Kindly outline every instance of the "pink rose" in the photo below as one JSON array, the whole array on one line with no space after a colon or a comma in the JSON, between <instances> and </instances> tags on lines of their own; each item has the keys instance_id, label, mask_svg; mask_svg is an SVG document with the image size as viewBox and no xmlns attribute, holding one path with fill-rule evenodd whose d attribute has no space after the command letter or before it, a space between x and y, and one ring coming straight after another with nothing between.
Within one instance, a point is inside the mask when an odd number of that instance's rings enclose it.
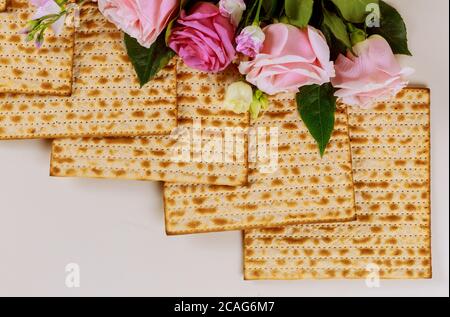
<instances>
[{"instance_id":1,"label":"pink rose","mask_svg":"<svg viewBox=\"0 0 450 317\"><path fill-rule=\"evenodd\" d=\"M300 29L294 26L280 23L267 26L263 31L266 37L261 52L252 60L248 62L242 62L239 68L242 74L246 75L247 81L255 85L262 91L270 95L272 95L283 92L297 92L300 87L307 85L316 84L321 85L330 81L330 78L334 76L334 71L333 62L330 61L330 51L326 41L322 33L314 28L310 26L306 29Z\"/></svg>"},{"instance_id":2,"label":"pink rose","mask_svg":"<svg viewBox=\"0 0 450 317\"><path fill-rule=\"evenodd\" d=\"M99 8L103 15L111 22L126 33L137 40L144 47L149 48L156 40L165 28L176 11L179 7L179 0L98 0Z\"/></svg>"},{"instance_id":3,"label":"pink rose","mask_svg":"<svg viewBox=\"0 0 450 317\"><path fill-rule=\"evenodd\" d=\"M230 20L220 14L219 8L212 3L198 2L189 13L183 11L173 30L169 40L169 45L183 60L189 67L203 71L219 72L227 68L235 57L236 53L235 49L233 45L235 29Z\"/></svg>"},{"instance_id":4,"label":"pink rose","mask_svg":"<svg viewBox=\"0 0 450 317\"><path fill-rule=\"evenodd\" d=\"M349 52L346 57L340 54L336 62L336 76L332 81L335 88L340 88L335 95L347 104L368 108L375 102L389 99L395 95L409 83L401 78L414 72L411 68L401 68L388 43L384 38L378 35L374 35L365 41L356 44L353 50L356 56Z\"/></svg>"},{"instance_id":5,"label":"pink rose","mask_svg":"<svg viewBox=\"0 0 450 317\"><path fill-rule=\"evenodd\" d=\"M252 58L256 57L256 55L260 53L262 47L265 40L265 35L259 26L252 25L243 29L239 36L236 39L237 46L236 50L241 53Z\"/></svg>"}]
</instances>

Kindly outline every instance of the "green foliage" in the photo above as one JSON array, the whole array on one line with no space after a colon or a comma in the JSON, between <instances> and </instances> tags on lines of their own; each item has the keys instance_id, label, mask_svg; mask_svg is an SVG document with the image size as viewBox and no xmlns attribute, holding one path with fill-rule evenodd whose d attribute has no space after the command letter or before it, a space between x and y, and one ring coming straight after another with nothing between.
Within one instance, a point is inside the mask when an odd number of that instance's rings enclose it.
<instances>
[{"instance_id":1,"label":"green foliage","mask_svg":"<svg viewBox=\"0 0 450 317\"><path fill-rule=\"evenodd\" d=\"M313 12L314 0L285 0L285 11L289 21L291 24L302 28L307 26L312 16Z\"/></svg>"},{"instance_id":2,"label":"green foliage","mask_svg":"<svg viewBox=\"0 0 450 317\"><path fill-rule=\"evenodd\" d=\"M302 87L299 91L296 98L299 112L302 119L308 129L318 144L321 156L324 156L328 144L331 138L335 125L336 99L334 95L334 89L329 82L321 86L317 85L313 85Z\"/></svg>"},{"instance_id":3,"label":"green foliage","mask_svg":"<svg viewBox=\"0 0 450 317\"><path fill-rule=\"evenodd\" d=\"M343 18L347 21L353 23L364 23L368 13L367 9L369 5L374 4L378 4L378 0L331 0L336 6L339 10Z\"/></svg>"},{"instance_id":4,"label":"green foliage","mask_svg":"<svg viewBox=\"0 0 450 317\"><path fill-rule=\"evenodd\" d=\"M387 40L395 54L412 55L410 51L408 46L407 33L407 29L403 19L398 11L394 8L383 1L380 0L380 7L381 19L379 28L371 28L367 30L371 34L379 34Z\"/></svg>"},{"instance_id":5,"label":"green foliage","mask_svg":"<svg viewBox=\"0 0 450 317\"><path fill-rule=\"evenodd\" d=\"M146 48L140 45L137 40L125 34L124 39L128 55L134 67L140 82L141 87L142 87L156 76L158 72L168 64L175 54L171 49L166 46L164 33L162 33L150 48Z\"/></svg>"}]
</instances>

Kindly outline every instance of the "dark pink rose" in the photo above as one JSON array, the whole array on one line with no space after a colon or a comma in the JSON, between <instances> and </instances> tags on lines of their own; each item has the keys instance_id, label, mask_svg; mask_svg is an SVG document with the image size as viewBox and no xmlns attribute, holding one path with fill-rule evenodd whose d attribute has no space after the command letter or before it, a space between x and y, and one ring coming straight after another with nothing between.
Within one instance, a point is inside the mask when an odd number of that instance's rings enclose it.
<instances>
[{"instance_id":1,"label":"dark pink rose","mask_svg":"<svg viewBox=\"0 0 450 317\"><path fill-rule=\"evenodd\" d=\"M212 3L200 2L193 7L188 13L183 10L179 19L171 34L169 41L169 45L182 59L189 67L202 71L217 72L222 71L228 67L236 56L236 52L233 43L234 39L235 29L229 19L221 15L219 8Z\"/></svg>"}]
</instances>

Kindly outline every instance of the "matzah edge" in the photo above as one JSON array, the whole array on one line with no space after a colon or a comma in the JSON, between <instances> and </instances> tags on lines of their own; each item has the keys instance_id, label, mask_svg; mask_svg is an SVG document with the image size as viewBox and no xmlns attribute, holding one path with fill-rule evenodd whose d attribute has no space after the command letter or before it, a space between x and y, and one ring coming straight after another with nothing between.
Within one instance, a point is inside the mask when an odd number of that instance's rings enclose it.
<instances>
[{"instance_id":1,"label":"matzah edge","mask_svg":"<svg viewBox=\"0 0 450 317\"><path fill-rule=\"evenodd\" d=\"M418 96L422 96L421 102L410 105L410 107L418 107L415 109L421 109L426 103L427 107L426 124L423 120L417 122L424 122L422 126L418 125L418 127L423 128L428 127L427 133L423 133L423 137L427 139L425 147L422 147L420 142L417 146L422 154L425 148L427 152L428 162L428 180L427 185L417 190L417 196L426 197L426 202L422 205L418 202L406 200L417 209L417 205L427 211L420 223L422 227L420 230L418 227L412 231L413 235L411 241L406 240L406 238L403 238L402 233L397 234L398 241L402 241L399 245L391 246L388 244L383 244L378 247L372 246L371 252L387 252L388 256L380 256L379 262L384 260L390 261L390 252L394 253L394 250L403 252L403 254L406 254L403 262L399 260L399 266L394 268L387 266L388 262L381 264L380 279L427 279L432 278L433 274L432 261L432 253L431 212L431 137L430 124L431 120L430 93L429 89L425 88L410 88L405 90L406 95L416 92ZM342 271L334 271L331 267L329 272L321 271L320 266L310 268L307 264L299 265L297 267L297 273L293 272L284 274L283 267L284 269L286 264L279 264L278 268L275 266L265 266L264 261L260 264L261 268L261 272L256 275L256 270L255 264L250 265L247 260L250 256L257 263L256 251L258 255L262 255L266 253L281 256L281 251L285 250L289 256L295 254L299 255L308 252L323 250L325 251L329 251L333 250L332 246L343 248L344 246L343 242L339 240L340 238L336 236L336 246L333 243L333 235L330 235L329 242L330 246L328 249L322 241L320 245L322 248L314 249L309 241L306 247L299 247L304 244L295 244L295 248L283 243L284 248L278 244L270 249L271 242L268 243L267 251L262 252L265 248L258 252L258 248L261 244L262 240L258 240L258 244L254 245L251 250L253 251L251 256L248 252L251 249L245 250L248 244L244 234L244 280L288 280L311 279L357 279L366 278L367 273L364 268L363 263L368 260L358 256L362 265L358 268L352 266L348 273L343 269L344 265L342 264L337 268L341 267ZM311 232L316 228L318 233L322 233L318 237L326 237L322 232L318 230L319 226L308 227L304 226L291 227L279 228L280 232L278 239L285 238L289 239L289 235L283 233L290 228L295 229L295 233L304 232L304 235L310 239L314 238L314 236ZM352 224L344 224L344 225L336 227L332 225L328 228L341 228L338 231L342 233L346 227L352 228ZM389 221L384 224L376 222L374 225L379 226L387 230L391 226L396 226L393 224L389 225ZM273 229L265 229L254 232L257 233L257 237L261 232L270 232L270 230L274 230L274 236L277 237L277 228ZM407 261L412 261L415 260L412 265L420 263L421 267L414 268L410 268L406 265ZM382 206L388 203L379 200L381 196L376 198L372 203L376 205L378 204ZM344 245L350 248L351 252L357 252L357 245L348 245ZM420 118L420 111L416 114L412 110L410 114L405 114L405 117L417 115ZM415 213L411 211L409 215L420 218L421 213ZM396 223L401 229L406 223L406 217L404 222ZM280 260L291 261L288 257L275 257ZM405 180L410 182L409 186L413 186L415 179L408 179ZM336 262L335 258L330 258L330 263L335 263ZM417 239L417 249L413 248L414 244ZM425 233L425 228L427 228L427 236L420 235ZM364 216L359 223L365 223ZM273 273L270 274L269 268L273 268ZM413 257L413 255L417 255L420 253L421 257ZM418 164L413 162L417 169L419 169ZM361 202L357 202L357 206L361 206ZM343 261L346 259L345 256L341 256ZM350 234L348 237L349 244L351 236ZM426 99L422 98L426 93ZM407 100L404 104L410 104ZM364 117L364 111L360 114ZM403 125L399 121L398 126ZM405 123L403 127L409 127ZM375 235L375 237L381 237L383 236ZM418 128L418 131L425 131ZM410 137L415 138L411 133ZM397 236L391 235L394 239ZM401 143L406 147L406 143ZM356 223L356 228L358 228L358 223ZM416 253L411 253L414 249ZM264 268L269 272L264 272ZM305 271L308 267L310 271ZM272 265L276 262L271 261ZM334 252L328 255L334 255ZM409 128L405 128L407 132ZM407 193L408 189L404 189ZM416 236L416 240L412 239ZM422 258L424 262L420 262ZM368 224L363 225L368 227ZM398 94L404 96L405 94ZM363 245L361 247L365 250ZM426 175L422 172L423 176ZM362 175L358 175L359 178ZM404 191L400 191L402 194ZM396 214L393 211L392 214ZM252 243L249 240L248 243ZM311 254L317 254L315 252ZM307 256L305 259L309 259ZM378 260L372 260L376 262ZM310 260L313 261L312 257ZM405 196L408 197L409 194ZM352 259L351 261L356 261Z\"/></svg>"}]
</instances>

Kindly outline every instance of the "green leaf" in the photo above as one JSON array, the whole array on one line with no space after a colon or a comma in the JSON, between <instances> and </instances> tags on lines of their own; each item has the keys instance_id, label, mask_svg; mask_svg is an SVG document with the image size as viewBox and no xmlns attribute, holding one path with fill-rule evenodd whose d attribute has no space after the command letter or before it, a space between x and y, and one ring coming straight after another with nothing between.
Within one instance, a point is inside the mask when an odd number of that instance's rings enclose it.
<instances>
[{"instance_id":1,"label":"green leaf","mask_svg":"<svg viewBox=\"0 0 450 317\"><path fill-rule=\"evenodd\" d=\"M284 1L276 0L263 0L262 7L263 14L261 17L261 21L265 21L268 23L273 23L273 19L280 19L280 18L284 12Z\"/></svg>"},{"instance_id":2,"label":"green leaf","mask_svg":"<svg viewBox=\"0 0 450 317\"><path fill-rule=\"evenodd\" d=\"M397 10L383 1L380 1L380 7L381 19L379 28L372 28L367 30L371 34L378 34L385 38L388 42L393 50L394 54L412 55L410 51L408 46L407 33L407 29L405 24L401 16Z\"/></svg>"},{"instance_id":3,"label":"green leaf","mask_svg":"<svg viewBox=\"0 0 450 317\"><path fill-rule=\"evenodd\" d=\"M349 35L347 31L347 28L343 20L335 14L330 12L323 8L323 13L324 17L322 26L328 29L332 33L334 37L338 40L346 47L351 49L352 46Z\"/></svg>"},{"instance_id":4,"label":"green leaf","mask_svg":"<svg viewBox=\"0 0 450 317\"><path fill-rule=\"evenodd\" d=\"M335 61L338 57L341 54L345 55L348 51L348 47L347 47L335 38L334 36L328 28L322 25L321 28L322 31L330 48L330 60L331 60Z\"/></svg>"},{"instance_id":5,"label":"green leaf","mask_svg":"<svg viewBox=\"0 0 450 317\"><path fill-rule=\"evenodd\" d=\"M349 22L356 23L361 23L365 22L366 17L369 12L367 11L368 5L373 4L378 4L378 0L331 0L336 6L339 10L344 19Z\"/></svg>"},{"instance_id":6,"label":"green leaf","mask_svg":"<svg viewBox=\"0 0 450 317\"><path fill-rule=\"evenodd\" d=\"M171 49L166 46L164 31L150 48L146 48L142 46L133 38L126 34L125 35L124 39L128 55L134 67L140 82L141 87L142 87L156 76L157 73L168 64L175 54Z\"/></svg>"},{"instance_id":7,"label":"green leaf","mask_svg":"<svg viewBox=\"0 0 450 317\"><path fill-rule=\"evenodd\" d=\"M312 16L313 11L314 1L312 0L285 0L285 11L290 23L298 27L302 27L302 28L307 26Z\"/></svg>"},{"instance_id":8,"label":"green leaf","mask_svg":"<svg viewBox=\"0 0 450 317\"><path fill-rule=\"evenodd\" d=\"M266 17L273 17L277 9L277 5L278 1L276 0L263 0L262 6L266 15Z\"/></svg>"},{"instance_id":9,"label":"green leaf","mask_svg":"<svg viewBox=\"0 0 450 317\"><path fill-rule=\"evenodd\" d=\"M338 99L334 96L334 90L331 84L328 83L321 86L315 85L306 86L301 88L296 97L299 113L303 121L318 144L321 156L323 157L332 135L335 124L336 100Z\"/></svg>"}]
</instances>

